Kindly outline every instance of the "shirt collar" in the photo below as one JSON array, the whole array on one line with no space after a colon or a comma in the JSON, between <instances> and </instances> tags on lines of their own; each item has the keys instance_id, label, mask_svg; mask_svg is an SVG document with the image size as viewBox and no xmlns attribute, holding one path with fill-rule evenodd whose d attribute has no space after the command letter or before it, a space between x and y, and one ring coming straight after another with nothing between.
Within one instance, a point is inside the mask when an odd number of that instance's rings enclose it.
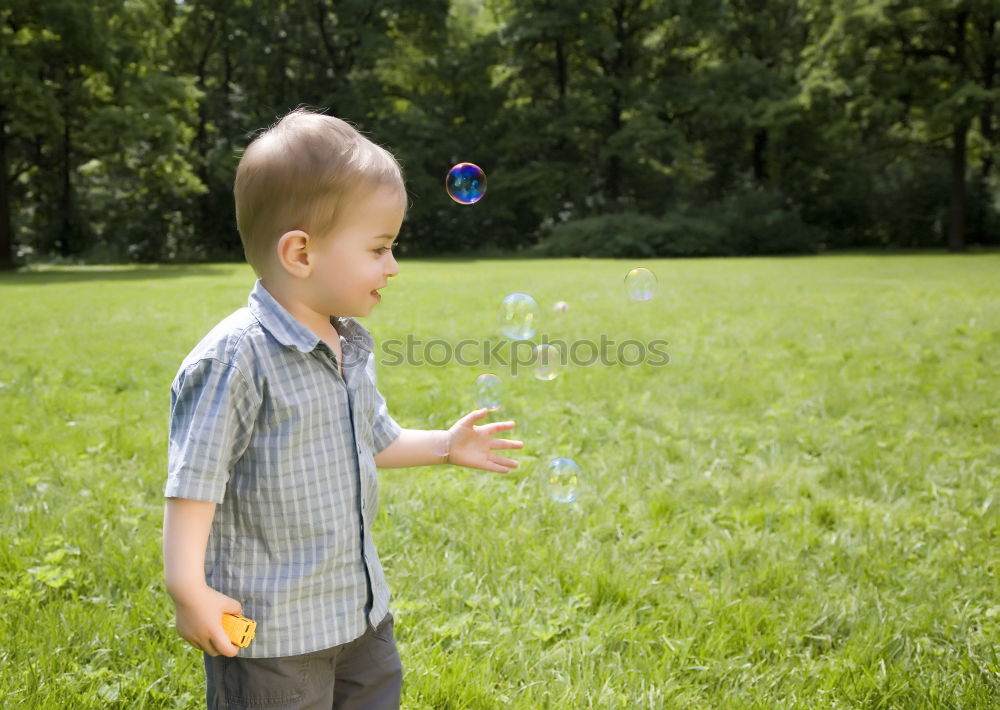
<instances>
[{"instance_id":1,"label":"shirt collar","mask_svg":"<svg viewBox=\"0 0 1000 710\"><path fill-rule=\"evenodd\" d=\"M303 352L311 352L321 340L318 336L286 310L266 289L258 277L248 299L248 307L261 324L278 342L287 347L294 347ZM353 318L331 316L330 320L340 335L348 342L370 353L374 347L374 342L368 330Z\"/></svg>"}]
</instances>

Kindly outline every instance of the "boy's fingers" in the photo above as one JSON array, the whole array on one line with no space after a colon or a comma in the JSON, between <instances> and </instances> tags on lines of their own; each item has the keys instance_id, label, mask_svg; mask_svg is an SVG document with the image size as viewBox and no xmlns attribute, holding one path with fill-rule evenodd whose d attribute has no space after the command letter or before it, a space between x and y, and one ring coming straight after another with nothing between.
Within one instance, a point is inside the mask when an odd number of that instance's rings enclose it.
<instances>
[{"instance_id":1,"label":"boy's fingers","mask_svg":"<svg viewBox=\"0 0 1000 710\"><path fill-rule=\"evenodd\" d=\"M522 441L516 440L496 439L491 441L491 448L496 449L518 449L523 448L524 445Z\"/></svg>"},{"instance_id":2,"label":"boy's fingers","mask_svg":"<svg viewBox=\"0 0 1000 710\"><path fill-rule=\"evenodd\" d=\"M215 647L210 638L200 642L190 641L191 645L205 652L210 656L216 656L220 655L218 651Z\"/></svg>"},{"instance_id":3,"label":"boy's fingers","mask_svg":"<svg viewBox=\"0 0 1000 710\"><path fill-rule=\"evenodd\" d=\"M495 456L491 458L493 462L505 467L510 468L515 468L519 466L517 461L500 456Z\"/></svg>"},{"instance_id":4,"label":"boy's fingers","mask_svg":"<svg viewBox=\"0 0 1000 710\"><path fill-rule=\"evenodd\" d=\"M483 426L484 429L488 429L490 434L493 434L509 430L515 428L516 424L514 421L506 421L502 422L498 422Z\"/></svg>"},{"instance_id":5,"label":"boy's fingers","mask_svg":"<svg viewBox=\"0 0 1000 710\"><path fill-rule=\"evenodd\" d=\"M217 652L217 655L223 655L231 658L237 654L239 649L231 643L223 630L221 637L213 632L209 642Z\"/></svg>"}]
</instances>

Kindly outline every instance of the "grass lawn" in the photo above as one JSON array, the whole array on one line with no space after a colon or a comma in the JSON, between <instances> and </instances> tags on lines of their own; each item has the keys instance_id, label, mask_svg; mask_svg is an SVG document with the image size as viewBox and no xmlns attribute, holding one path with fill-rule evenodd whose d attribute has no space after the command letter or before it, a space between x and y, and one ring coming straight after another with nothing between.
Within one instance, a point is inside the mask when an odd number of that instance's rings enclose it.
<instances>
[{"instance_id":1,"label":"grass lawn","mask_svg":"<svg viewBox=\"0 0 1000 710\"><path fill-rule=\"evenodd\" d=\"M367 325L380 343L436 340L435 363L461 339L498 341L494 313L506 293L527 291L540 303L543 333L572 342L667 340L667 366L570 365L552 382L496 364L391 364L380 350L379 384L398 423L411 428L443 428L474 407L473 381L490 370L504 379L503 408L494 416L517 419L521 468L505 476L450 467L382 470L376 538L392 589L397 637L405 669L404 708L846 708L995 708L1000 706L1000 490L1000 254L679 260L632 262L607 260L405 261ZM192 708L203 706L202 657L173 632L172 607L163 588L160 549L169 387L181 360L214 323L245 304L254 276L247 265L203 265L186 267L72 268L0 276L0 706L7 708ZM545 464L559 455L576 459L583 473L579 499L570 505L545 496ZM622 276L640 264L659 276L657 298L641 304L624 298ZM568 313L552 312L557 300L569 302Z\"/></svg>"}]
</instances>

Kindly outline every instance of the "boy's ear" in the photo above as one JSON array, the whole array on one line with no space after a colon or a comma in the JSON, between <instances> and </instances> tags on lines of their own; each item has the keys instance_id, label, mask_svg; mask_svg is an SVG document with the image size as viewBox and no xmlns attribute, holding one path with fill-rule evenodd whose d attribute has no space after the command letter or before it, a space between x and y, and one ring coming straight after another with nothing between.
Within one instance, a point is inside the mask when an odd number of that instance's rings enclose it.
<instances>
[{"instance_id":1,"label":"boy's ear","mask_svg":"<svg viewBox=\"0 0 1000 710\"><path fill-rule=\"evenodd\" d=\"M308 247L310 239L309 235L301 230L292 230L284 234L279 238L276 248L277 255L280 265L291 275L304 278L308 275L310 264Z\"/></svg>"}]
</instances>

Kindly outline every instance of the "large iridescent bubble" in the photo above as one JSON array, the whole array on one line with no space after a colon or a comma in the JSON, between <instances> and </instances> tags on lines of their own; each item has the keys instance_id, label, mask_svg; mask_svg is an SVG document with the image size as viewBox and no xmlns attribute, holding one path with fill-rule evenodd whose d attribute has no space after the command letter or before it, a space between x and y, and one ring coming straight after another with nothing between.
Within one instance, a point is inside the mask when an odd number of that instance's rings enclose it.
<instances>
[{"instance_id":1,"label":"large iridescent bubble","mask_svg":"<svg viewBox=\"0 0 1000 710\"><path fill-rule=\"evenodd\" d=\"M449 196L456 202L466 205L477 203L486 194L487 183L485 172L475 164L466 162L458 164L451 168L446 177L446 188Z\"/></svg>"},{"instance_id":2,"label":"large iridescent bubble","mask_svg":"<svg viewBox=\"0 0 1000 710\"><path fill-rule=\"evenodd\" d=\"M530 340L538 329L539 311L536 301L529 295L522 293L513 293L504 298L498 311L497 319L500 332L506 337L515 340Z\"/></svg>"},{"instance_id":3,"label":"large iridescent bubble","mask_svg":"<svg viewBox=\"0 0 1000 710\"><path fill-rule=\"evenodd\" d=\"M655 275L650 270L640 267L630 270L625 278L625 289L628 296L635 301L649 301L654 297L657 285L657 280Z\"/></svg>"}]
</instances>

